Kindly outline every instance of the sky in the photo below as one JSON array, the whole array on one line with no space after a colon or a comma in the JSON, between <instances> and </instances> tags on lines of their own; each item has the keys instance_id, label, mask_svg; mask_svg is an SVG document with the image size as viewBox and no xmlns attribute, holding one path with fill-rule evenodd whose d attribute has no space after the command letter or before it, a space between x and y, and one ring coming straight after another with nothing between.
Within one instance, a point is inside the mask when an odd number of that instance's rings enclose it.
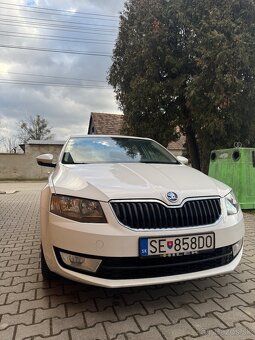
<instances>
[{"instance_id":1,"label":"sky","mask_svg":"<svg viewBox=\"0 0 255 340\"><path fill-rule=\"evenodd\" d=\"M112 62L111 57L118 31L119 15L124 6L125 0L14 0L10 2L0 0L0 137L12 137L17 135L18 124L21 120L28 121L30 116L40 115L48 121L55 139L64 140L71 134L87 134L90 112L104 112L119 113L118 105L116 101L112 87L106 82L107 73Z\"/></svg>"}]
</instances>

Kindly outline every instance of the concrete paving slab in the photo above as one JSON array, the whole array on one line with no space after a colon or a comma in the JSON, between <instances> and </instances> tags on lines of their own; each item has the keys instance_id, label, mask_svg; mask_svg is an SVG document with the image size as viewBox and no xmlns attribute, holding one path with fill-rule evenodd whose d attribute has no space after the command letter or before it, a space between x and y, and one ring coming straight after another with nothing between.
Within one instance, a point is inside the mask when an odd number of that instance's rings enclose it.
<instances>
[{"instance_id":1,"label":"concrete paving slab","mask_svg":"<svg viewBox=\"0 0 255 340\"><path fill-rule=\"evenodd\" d=\"M245 246L243 258L236 271L229 274L198 280L168 285L110 290L97 287L88 286L62 279L44 282L40 272L39 205L40 190L45 184L41 182L0 182L0 190L19 190L13 195L0 195L0 339L70 339L88 340L139 339L153 340L166 339L240 339L255 339L255 225L255 215L245 214L246 230Z\"/></svg>"},{"instance_id":2,"label":"concrete paving slab","mask_svg":"<svg viewBox=\"0 0 255 340\"><path fill-rule=\"evenodd\" d=\"M46 181L22 181L0 181L0 194L3 193L11 194L16 192L19 191L31 191L35 190L36 191L40 190L46 185Z\"/></svg>"}]
</instances>

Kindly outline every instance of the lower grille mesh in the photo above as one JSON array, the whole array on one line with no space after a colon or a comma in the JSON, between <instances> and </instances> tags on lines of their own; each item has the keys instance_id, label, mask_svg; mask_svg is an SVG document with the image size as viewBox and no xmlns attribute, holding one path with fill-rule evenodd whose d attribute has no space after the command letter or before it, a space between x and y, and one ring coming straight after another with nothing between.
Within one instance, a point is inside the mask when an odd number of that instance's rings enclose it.
<instances>
[{"instance_id":1,"label":"lower grille mesh","mask_svg":"<svg viewBox=\"0 0 255 340\"><path fill-rule=\"evenodd\" d=\"M226 247L220 248L197 254L179 256L163 258L145 258L147 259L139 258L118 258L120 259L112 258L104 259L101 266L96 274L96 276L109 279L133 279L175 275L189 273L206 270L229 264L233 260L232 249L231 245Z\"/></svg>"},{"instance_id":2,"label":"lower grille mesh","mask_svg":"<svg viewBox=\"0 0 255 340\"><path fill-rule=\"evenodd\" d=\"M148 278L168 276L184 274L216 268L226 265L233 261L234 257L233 258L232 245L194 254L169 257L156 257L152 258L148 257L144 258L136 257L97 257L84 254L77 254L77 255L101 259L102 262L97 272L95 273L88 272L67 266L63 261L59 253L61 249L55 248L57 258L61 266L70 270L101 278L117 280L120 279L131 279Z\"/></svg>"}]
</instances>

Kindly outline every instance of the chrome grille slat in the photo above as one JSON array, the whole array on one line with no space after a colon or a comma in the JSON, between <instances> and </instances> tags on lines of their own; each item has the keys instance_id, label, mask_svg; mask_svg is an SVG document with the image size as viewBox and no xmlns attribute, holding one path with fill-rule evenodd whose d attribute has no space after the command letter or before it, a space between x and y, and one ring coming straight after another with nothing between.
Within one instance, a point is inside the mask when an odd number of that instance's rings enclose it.
<instances>
[{"instance_id":1,"label":"chrome grille slat","mask_svg":"<svg viewBox=\"0 0 255 340\"><path fill-rule=\"evenodd\" d=\"M150 222L151 222L150 226L152 229L153 225L155 225L157 223L156 214L155 215L154 205L153 203L149 203L149 206L151 215Z\"/></svg>"},{"instance_id":2,"label":"chrome grille slat","mask_svg":"<svg viewBox=\"0 0 255 340\"><path fill-rule=\"evenodd\" d=\"M204 218L206 214L206 210L204 205L204 201L201 201L201 207ZM210 221L208 218L208 223L210 223ZM208 217L209 212L207 215L207 219Z\"/></svg>"},{"instance_id":3,"label":"chrome grille slat","mask_svg":"<svg viewBox=\"0 0 255 340\"><path fill-rule=\"evenodd\" d=\"M183 210L181 209L180 208L181 222L181 226L185 225L184 224Z\"/></svg>"},{"instance_id":4,"label":"chrome grille slat","mask_svg":"<svg viewBox=\"0 0 255 340\"><path fill-rule=\"evenodd\" d=\"M197 204L200 218L201 223L200 221L199 224L201 225L205 224L204 223L202 212L202 210L200 204Z\"/></svg>"},{"instance_id":5,"label":"chrome grille slat","mask_svg":"<svg viewBox=\"0 0 255 340\"><path fill-rule=\"evenodd\" d=\"M159 205L155 205L156 215L157 216L159 217L159 224L161 227L161 229L163 225L162 220L162 216Z\"/></svg>"},{"instance_id":6,"label":"chrome grille slat","mask_svg":"<svg viewBox=\"0 0 255 340\"><path fill-rule=\"evenodd\" d=\"M173 223L172 214L170 209L168 209L166 210L168 214L168 218L166 228L168 224L172 225Z\"/></svg>"},{"instance_id":7,"label":"chrome grille slat","mask_svg":"<svg viewBox=\"0 0 255 340\"><path fill-rule=\"evenodd\" d=\"M184 226L187 225L188 221L188 214L186 205L183 206L184 210L185 222Z\"/></svg>"},{"instance_id":8,"label":"chrome grille slat","mask_svg":"<svg viewBox=\"0 0 255 340\"><path fill-rule=\"evenodd\" d=\"M191 206L191 202L187 202L187 206L188 206L190 212L191 226L195 225L194 224L193 211Z\"/></svg>"},{"instance_id":9,"label":"chrome grille slat","mask_svg":"<svg viewBox=\"0 0 255 340\"><path fill-rule=\"evenodd\" d=\"M217 215L216 213L215 215L215 211L213 203L210 201L208 201L208 205L209 205L212 216L212 219L215 219Z\"/></svg>"},{"instance_id":10,"label":"chrome grille slat","mask_svg":"<svg viewBox=\"0 0 255 340\"><path fill-rule=\"evenodd\" d=\"M206 208L208 212L210 217L210 221L213 221L212 216L212 215L209 205L207 201L205 201Z\"/></svg>"},{"instance_id":11,"label":"chrome grille slat","mask_svg":"<svg viewBox=\"0 0 255 340\"><path fill-rule=\"evenodd\" d=\"M145 225L145 220L144 211L141 203L138 203L139 211L140 211L140 215L138 216L141 216L142 224Z\"/></svg>"},{"instance_id":12,"label":"chrome grille slat","mask_svg":"<svg viewBox=\"0 0 255 340\"><path fill-rule=\"evenodd\" d=\"M195 213L195 225L198 225L199 223L197 211L196 206L194 201L192 201L191 204Z\"/></svg>"},{"instance_id":13,"label":"chrome grille slat","mask_svg":"<svg viewBox=\"0 0 255 340\"><path fill-rule=\"evenodd\" d=\"M134 225L133 214L131 210L130 203L128 203L126 204L127 208L127 215L131 221L131 225Z\"/></svg>"},{"instance_id":14,"label":"chrome grille slat","mask_svg":"<svg viewBox=\"0 0 255 340\"><path fill-rule=\"evenodd\" d=\"M215 223L221 217L221 207L219 198L212 198L210 199L188 200L181 207L171 206L173 207L168 207L159 202L153 201L131 201L111 202L111 205L119 222L128 227L134 229L162 229L186 227L193 227L201 225L206 225Z\"/></svg>"},{"instance_id":15,"label":"chrome grille slat","mask_svg":"<svg viewBox=\"0 0 255 340\"><path fill-rule=\"evenodd\" d=\"M133 204L132 203L132 208L134 212L134 218L135 224L138 224L139 222L138 210L137 207L138 209L137 205Z\"/></svg>"}]
</instances>

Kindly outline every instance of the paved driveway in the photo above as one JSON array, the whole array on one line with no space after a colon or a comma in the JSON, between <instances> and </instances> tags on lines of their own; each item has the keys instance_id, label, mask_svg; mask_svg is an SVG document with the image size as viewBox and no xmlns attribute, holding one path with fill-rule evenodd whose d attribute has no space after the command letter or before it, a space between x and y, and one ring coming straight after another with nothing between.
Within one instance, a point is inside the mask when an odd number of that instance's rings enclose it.
<instances>
[{"instance_id":1,"label":"paved driveway","mask_svg":"<svg viewBox=\"0 0 255 340\"><path fill-rule=\"evenodd\" d=\"M255 215L245 215L247 229L244 256L242 262L233 274L182 283L139 288L113 290L87 286L61 279L57 281L43 281L39 266L39 190L31 185L31 189L13 194L0 195L0 340L19 339L54 339L65 340L76 339L83 340L108 339L125 340L195 339L255 339Z\"/></svg>"}]
</instances>

